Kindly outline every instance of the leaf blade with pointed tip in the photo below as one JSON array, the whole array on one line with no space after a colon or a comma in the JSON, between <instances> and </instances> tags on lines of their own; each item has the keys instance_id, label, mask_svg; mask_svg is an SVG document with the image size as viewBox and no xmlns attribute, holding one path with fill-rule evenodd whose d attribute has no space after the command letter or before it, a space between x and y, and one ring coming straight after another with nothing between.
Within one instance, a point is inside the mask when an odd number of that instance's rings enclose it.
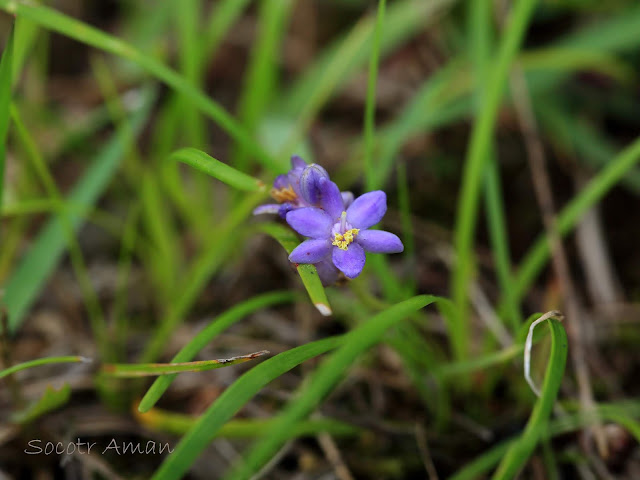
<instances>
[{"instance_id":1,"label":"leaf blade with pointed tip","mask_svg":"<svg viewBox=\"0 0 640 480\"><path fill-rule=\"evenodd\" d=\"M198 149L192 148L184 148L174 152L170 155L170 159L180 161L229 185L240 190L261 192L266 190L266 186L263 182L221 162Z\"/></svg>"},{"instance_id":2,"label":"leaf blade with pointed tip","mask_svg":"<svg viewBox=\"0 0 640 480\"><path fill-rule=\"evenodd\" d=\"M182 479L184 474L200 454L217 435L221 428L255 395L265 386L273 380L305 361L327 352L341 344L343 337L330 337L288 350L266 360L244 374L220 395L182 439L175 449L171 456L167 457L152 478L155 480Z\"/></svg>"},{"instance_id":3,"label":"leaf blade with pointed tip","mask_svg":"<svg viewBox=\"0 0 640 480\"><path fill-rule=\"evenodd\" d=\"M307 264L297 264L296 268L313 304L324 317L333 314L325 291L316 269L313 265ZM265 233L271 236L282 245L289 255L300 243L299 239L295 233L284 226L273 223L260 224L260 229Z\"/></svg>"},{"instance_id":4,"label":"leaf blade with pointed tip","mask_svg":"<svg viewBox=\"0 0 640 480\"><path fill-rule=\"evenodd\" d=\"M210 342L218 335L232 325L257 309L293 300L295 296L289 292L272 292L267 294L254 297L237 305L221 314L210 324L200 332L172 358L172 362L186 362L192 359ZM155 380L139 403L138 410L143 413L151 409L169 387L177 375L163 375Z\"/></svg>"},{"instance_id":5,"label":"leaf blade with pointed tip","mask_svg":"<svg viewBox=\"0 0 640 480\"><path fill-rule=\"evenodd\" d=\"M189 362L173 363L167 363L163 364L159 363L125 364L104 364L101 372L105 375L118 378L131 378L174 374L188 372L200 372L230 366L249 361L269 353L267 350L224 359L219 359Z\"/></svg>"}]
</instances>

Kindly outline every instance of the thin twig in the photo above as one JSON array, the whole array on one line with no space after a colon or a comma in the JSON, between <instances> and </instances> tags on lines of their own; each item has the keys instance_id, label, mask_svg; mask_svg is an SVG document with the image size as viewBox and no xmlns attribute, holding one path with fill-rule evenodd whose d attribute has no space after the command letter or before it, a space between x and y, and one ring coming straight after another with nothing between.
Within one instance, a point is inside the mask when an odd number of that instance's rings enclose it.
<instances>
[{"instance_id":1,"label":"thin twig","mask_svg":"<svg viewBox=\"0 0 640 480\"><path fill-rule=\"evenodd\" d=\"M428 475L429 480L439 480L439 478L429 450L428 445L426 434L424 427L419 423L415 423L415 434L416 440L421 457Z\"/></svg>"},{"instance_id":2,"label":"thin twig","mask_svg":"<svg viewBox=\"0 0 640 480\"><path fill-rule=\"evenodd\" d=\"M325 455L333 467L337 478L341 480L355 480L343 459L341 454L334 441L330 435L326 433L321 433L316 436L317 440Z\"/></svg>"}]
</instances>

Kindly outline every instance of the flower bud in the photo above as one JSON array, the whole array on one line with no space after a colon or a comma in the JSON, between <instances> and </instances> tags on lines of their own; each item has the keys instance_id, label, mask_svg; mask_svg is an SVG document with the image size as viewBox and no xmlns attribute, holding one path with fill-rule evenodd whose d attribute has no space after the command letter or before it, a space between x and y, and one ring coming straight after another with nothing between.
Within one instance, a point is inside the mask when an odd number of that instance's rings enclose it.
<instances>
[{"instance_id":1,"label":"flower bud","mask_svg":"<svg viewBox=\"0 0 640 480\"><path fill-rule=\"evenodd\" d=\"M317 205L320 201L321 197L320 182L321 179L329 179L329 175L324 168L316 164L311 164L304 169L300 178L300 193L303 199L310 205Z\"/></svg>"}]
</instances>

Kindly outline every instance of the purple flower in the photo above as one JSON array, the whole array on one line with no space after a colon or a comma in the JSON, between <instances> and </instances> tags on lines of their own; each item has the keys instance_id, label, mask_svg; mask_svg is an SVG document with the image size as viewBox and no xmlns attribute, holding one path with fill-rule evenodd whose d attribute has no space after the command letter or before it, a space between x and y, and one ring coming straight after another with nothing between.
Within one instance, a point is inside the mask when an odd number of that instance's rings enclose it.
<instances>
[{"instance_id":1,"label":"purple flower","mask_svg":"<svg viewBox=\"0 0 640 480\"><path fill-rule=\"evenodd\" d=\"M322 177L318 182L320 208L316 207L301 208L290 211L286 214L286 220L295 231L309 238L290 253L289 260L294 263L316 264L323 283L328 283L332 272L331 267L336 268L350 278L356 278L361 272L365 263L365 252L378 253L398 253L404 250L403 244L397 236L385 231L367 229L379 222L386 212L386 194L382 191L373 191L360 196L347 207L336 184Z\"/></svg>"},{"instance_id":2,"label":"purple flower","mask_svg":"<svg viewBox=\"0 0 640 480\"><path fill-rule=\"evenodd\" d=\"M277 176L269 194L279 203L260 206L253 210L254 215L266 213L277 213L284 219L289 211L301 208L320 205L321 201L320 183L321 179L329 180L329 176L325 169L316 163L308 165L300 156L291 156L292 169L286 174ZM349 192L342 192L343 201L349 205L353 200L353 194Z\"/></svg>"}]
</instances>

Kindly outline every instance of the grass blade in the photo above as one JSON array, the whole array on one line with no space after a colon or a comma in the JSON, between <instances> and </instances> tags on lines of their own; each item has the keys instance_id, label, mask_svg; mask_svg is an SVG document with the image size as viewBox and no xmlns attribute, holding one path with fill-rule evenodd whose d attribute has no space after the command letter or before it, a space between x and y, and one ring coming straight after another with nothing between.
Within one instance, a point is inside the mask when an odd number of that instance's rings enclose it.
<instances>
[{"instance_id":1,"label":"grass blade","mask_svg":"<svg viewBox=\"0 0 640 480\"><path fill-rule=\"evenodd\" d=\"M187 372L197 372L220 368L247 362L254 359L269 353L268 351L261 351L225 359L218 359L190 362L159 364L161 363L143 364L105 364L102 368L102 373L111 377L124 378L129 378L175 374Z\"/></svg>"},{"instance_id":2,"label":"grass blade","mask_svg":"<svg viewBox=\"0 0 640 480\"><path fill-rule=\"evenodd\" d=\"M184 435L198 423L200 417L167 411L154 408L143 415L137 414L138 421L150 430L162 431L176 435ZM352 436L361 433L362 429L337 420L326 418L319 418L299 422L291 432L291 438L302 436L315 435L323 432L339 436ZM269 432L272 428L274 419L243 419L241 420L231 420L222 426L214 438L256 438Z\"/></svg>"},{"instance_id":3,"label":"grass blade","mask_svg":"<svg viewBox=\"0 0 640 480\"><path fill-rule=\"evenodd\" d=\"M25 17L48 29L123 58L130 60L189 100L193 106L209 116L236 141L242 144L266 165L274 165L274 161L222 107L195 87L185 78L147 54L138 50L131 45L111 35L105 33L87 24L74 19L48 7L17 2L10 0L0 0L0 7L12 14Z\"/></svg>"},{"instance_id":4,"label":"grass blade","mask_svg":"<svg viewBox=\"0 0 640 480\"><path fill-rule=\"evenodd\" d=\"M213 158L204 152L193 148L183 148L171 154L170 159L179 161L187 164L198 170L207 174L237 189L248 191L266 191L266 186L263 182L237 170Z\"/></svg>"},{"instance_id":5,"label":"grass blade","mask_svg":"<svg viewBox=\"0 0 640 480\"><path fill-rule=\"evenodd\" d=\"M14 30L12 29L0 61L0 207L2 206L2 202L4 190L4 180L6 156L6 141L8 133L10 120L10 110L12 86L13 49L14 39Z\"/></svg>"},{"instance_id":6,"label":"grass blade","mask_svg":"<svg viewBox=\"0 0 640 480\"><path fill-rule=\"evenodd\" d=\"M207 59L211 60L215 53L223 38L230 28L240 16L251 0L222 0L213 7L205 26L203 34L203 38L198 65L200 69L198 74L199 79L202 75Z\"/></svg>"},{"instance_id":7,"label":"grass blade","mask_svg":"<svg viewBox=\"0 0 640 480\"><path fill-rule=\"evenodd\" d=\"M220 315L197 335L173 357L172 362L186 362L192 359L213 339L222 332L244 317L257 310L268 306L291 301L295 298L295 294L288 292L273 292L252 298L233 307ZM153 383L140 402L138 408L140 412L146 412L153 407L175 378L175 376L164 376L159 378Z\"/></svg>"},{"instance_id":8,"label":"grass blade","mask_svg":"<svg viewBox=\"0 0 640 480\"><path fill-rule=\"evenodd\" d=\"M154 361L158 356L175 329L197 299L202 290L213 275L242 240L246 230L240 228L261 198L261 194L251 194L231 210L223 223L217 225L215 238L193 260L184 276L185 280L180 285L171 301L167 307L167 311L160 324L154 331L140 358L141 363L148 363Z\"/></svg>"},{"instance_id":9,"label":"grass blade","mask_svg":"<svg viewBox=\"0 0 640 480\"><path fill-rule=\"evenodd\" d=\"M543 434L543 439L548 439L559 435L563 435L592 424L604 420L616 422L623 426L638 440L640 435L639 423L632 418L640 415L637 405L630 405L622 402L618 404L608 404L598 405L592 414L573 414L551 421L548 428ZM449 480L475 480L496 465L509 449L513 445L517 442L519 438L513 438L498 444L456 472Z\"/></svg>"},{"instance_id":10,"label":"grass blade","mask_svg":"<svg viewBox=\"0 0 640 480\"><path fill-rule=\"evenodd\" d=\"M91 360L81 356L59 356L55 357L47 357L33 360L18 364L0 371L0 378L2 378L22 370L39 366L62 363L79 363L83 362L86 363L91 361Z\"/></svg>"},{"instance_id":11,"label":"grass blade","mask_svg":"<svg viewBox=\"0 0 640 480\"><path fill-rule=\"evenodd\" d=\"M516 54L536 4L535 0L519 0L514 5L498 51L497 58L488 78L486 95L483 96L483 107L474 126L465 161L462 184L459 197L458 210L455 231L455 240L456 260L452 280L452 295L460 314L459 320L461 329L466 331L469 285L474 270L473 241L478 208L479 204L478 197L482 178L496 124L497 117L510 66ZM464 358L467 354L468 345L464 342L460 351L456 352L458 356Z\"/></svg>"},{"instance_id":12,"label":"grass blade","mask_svg":"<svg viewBox=\"0 0 640 480\"><path fill-rule=\"evenodd\" d=\"M69 384L64 384L60 389L56 389L49 385L42 396L32 404L28 406L23 410L16 412L11 415L11 420L16 423L26 424L38 418L46 413L56 409L67 403L71 396L72 391Z\"/></svg>"},{"instance_id":13,"label":"grass blade","mask_svg":"<svg viewBox=\"0 0 640 480\"><path fill-rule=\"evenodd\" d=\"M64 251L67 238L61 221L57 218L49 221L40 232L37 238L26 253L5 286L5 301L9 314L9 323L11 331L15 331L22 321L23 317L57 264ZM148 90L143 92L141 107L123 127L124 129L116 132L106 146L95 158L68 197L70 203L84 205L86 209L91 209L108 185L114 175L129 143L121 138L126 134L135 136L139 134L148 116L154 95ZM69 213L69 220L74 230L80 227L82 216Z\"/></svg>"},{"instance_id":14,"label":"grass blade","mask_svg":"<svg viewBox=\"0 0 640 480\"><path fill-rule=\"evenodd\" d=\"M384 23L386 4L386 0L379 0L375 28L373 36L373 43L370 56L364 120L364 159L366 186L366 191L372 191L382 186L374 183L374 175L375 167L373 159L374 147L375 114L376 100L376 88L379 69L380 44Z\"/></svg>"},{"instance_id":15,"label":"grass blade","mask_svg":"<svg viewBox=\"0 0 640 480\"><path fill-rule=\"evenodd\" d=\"M280 109L288 116L297 120L296 127L283 148L283 155L287 156L297 144L312 121L323 106L354 71L366 63L370 56L370 51L368 47L371 43L375 26L375 18L369 17L359 22L350 32L333 45L327 48L325 54L307 70L304 75L278 102ZM429 2L409 0L402 2L393 2L386 15L385 28L380 40L380 52L384 54L419 30L425 28L425 24L437 17L437 14L449 7L456 0L433 0Z\"/></svg>"},{"instance_id":16,"label":"grass blade","mask_svg":"<svg viewBox=\"0 0 640 480\"><path fill-rule=\"evenodd\" d=\"M279 51L283 37L286 33L287 22L295 3L290 0L264 0L259 3L259 12L258 35L255 41L245 79L242 97L239 102L238 116L247 130L252 134L256 134L260 121L264 116L268 106L272 99L277 85L278 61ZM233 156L232 164L241 170L247 170L248 153L242 144L238 143L237 150Z\"/></svg>"},{"instance_id":17,"label":"grass blade","mask_svg":"<svg viewBox=\"0 0 640 480\"><path fill-rule=\"evenodd\" d=\"M331 315L332 311L323 286L315 267L308 264L296 264L296 268L313 304L323 316L327 316ZM300 239L293 231L281 225L273 223L260 224L260 230L276 239L289 254L300 244Z\"/></svg>"},{"instance_id":18,"label":"grass blade","mask_svg":"<svg viewBox=\"0 0 640 480\"><path fill-rule=\"evenodd\" d=\"M343 337L332 337L303 345L281 353L263 362L244 374L220 395L182 439L171 456L167 458L156 472L152 478L156 480L181 479L199 455L218 434L223 425L229 420L255 395L265 386L273 380L305 361L322 354L338 346L342 341Z\"/></svg>"},{"instance_id":19,"label":"grass blade","mask_svg":"<svg viewBox=\"0 0 640 480\"><path fill-rule=\"evenodd\" d=\"M536 403L523 433L514 444L510 447L493 476L493 480L505 480L514 478L525 463L544 434L548 424L548 420L557 397L564 373L568 348L568 343L565 330L560 322L549 318L548 322L551 332L551 350L540 397Z\"/></svg>"},{"instance_id":20,"label":"grass blade","mask_svg":"<svg viewBox=\"0 0 640 480\"><path fill-rule=\"evenodd\" d=\"M640 159L640 137L611 160L577 195L576 194L560 212L557 217L557 230L560 235L565 236L577 225L583 214L595 204L620 181L627 173ZM527 291L548 260L550 253L550 247L546 236L540 236L525 256L515 276L514 293L517 299L521 299Z\"/></svg>"},{"instance_id":21,"label":"grass blade","mask_svg":"<svg viewBox=\"0 0 640 480\"><path fill-rule=\"evenodd\" d=\"M358 356L382 340L389 329L413 313L438 300L437 297L421 295L397 304L369 319L347 334L342 345L328 358L321 364L305 385L302 391L285 409L278 417L273 429L252 448L243 461L224 478L231 479L248 479L265 465L281 447L287 439L287 432L299 421L310 414L325 397L335 388L346 372L356 361Z\"/></svg>"}]
</instances>

